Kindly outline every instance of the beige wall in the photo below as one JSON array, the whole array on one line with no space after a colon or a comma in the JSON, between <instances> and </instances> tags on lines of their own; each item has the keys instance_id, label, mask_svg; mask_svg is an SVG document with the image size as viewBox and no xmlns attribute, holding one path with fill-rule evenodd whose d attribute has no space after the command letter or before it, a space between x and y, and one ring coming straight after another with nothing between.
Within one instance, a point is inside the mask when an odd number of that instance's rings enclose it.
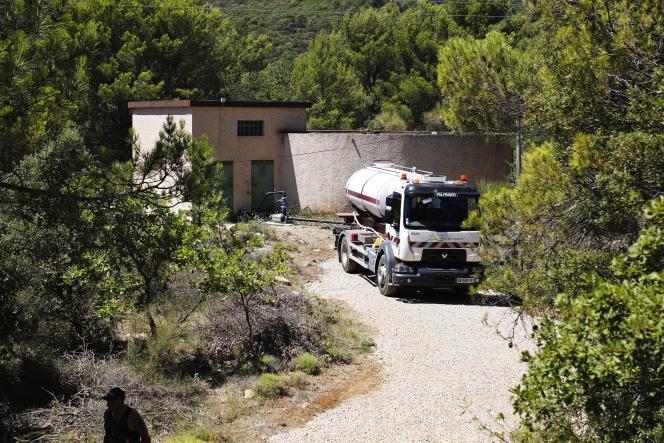
<instances>
[{"instance_id":1,"label":"beige wall","mask_svg":"<svg viewBox=\"0 0 664 443\"><path fill-rule=\"evenodd\" d=\"M356 170L377 160L387 160L404 166L413 166L447 176L451 179L466 174L471 182L504 180L509 174L512 161L512 150L509 143L490 142L481 136L459 136L447 134L393 133L376 134L332 132L312 132L301 134L285 134L282 148L284 159L281 171L281 182L288 195L291 204L301 208L306 207L317 210L339 209L347 206L344 189L347 180Z\"/></svg>"},{"instance_id":2,"label":"beige wall","mask_svg":"<svg viewBox=\"0 0 664 443\"><path fill-rule=\"evenodd\" d=\"M388 160L395 163L432 171L453 178L465 173L471 182L504 180L509 174L513 155L509 140L504 143L488 141L482 136L459 136L448 134L410 133L314 132L306 133L306 111L302 108L258 107L189 107L169 108L165 107L133 109L133 126L144 149L152 149L168 113L178 120L184 120L186 128L196 137L206 135L218 161L234 161L234 211L251 206L251 160L273 160L275 185L277 189L287 191L291 204L297 207L309 207L316 210L340 209L347 205L344 193L345 182L354 171L377 160ZM264 120L264 136L237 137L237 120Z\"/></svg>"},{"instance_id":3,"label":"beige wall","mask_svg":"<svg viewBox=\"0 0 664 443\"><path fill-rule=\"evenodd\" d=\"M175 122L179 125L182 119L185 123L185 128L188 132L192 133L192 108L160 108L156 109L146 108L141 108L137 109L132 109L132 126L138 138L143 151L147 152L153 149L155 143L159 137L159 133L162 129L168 115L173 115Z\"/></svg>"},{"instance_id":4,"label":"beige wall","mask_svg":"<svg viewBox=\"0 0 664 443\"><path fill-rule=\"evenodd\" d=\"M275 187L280 190L283 186L280 171L282 167L281 148L282 138L281 134L285 132L300 132L306 129L306 112L304 108L228 107L193 107L193 134L196 138L206 134L209 144L215 149L215 159L222 161L234 161L234 173L233 193L234 211L251 206L251 160L274 160L274 169ZM237 137L237 120L264 120L264 136Z\"/></svg>"}]
</instances>

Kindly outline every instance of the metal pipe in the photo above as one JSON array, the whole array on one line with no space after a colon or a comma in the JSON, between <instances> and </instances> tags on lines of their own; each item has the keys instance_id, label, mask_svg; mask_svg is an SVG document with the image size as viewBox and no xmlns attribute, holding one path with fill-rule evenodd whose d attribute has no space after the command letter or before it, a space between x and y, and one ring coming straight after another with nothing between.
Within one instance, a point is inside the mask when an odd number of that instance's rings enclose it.
<instances>
[{"instance_id":1,"label":"metal pipe","mask_svg":"<svg viewBox=\"0 0 664 443\"><path fill-rule=\"evenodd\" d=\"M341 225L345 225L348 223L341 221L332 220L316 219L312 218L294 217L288 216L287 221L301 221L308 222L321 223L336 224Z\"/></svg>"}]
</instances>

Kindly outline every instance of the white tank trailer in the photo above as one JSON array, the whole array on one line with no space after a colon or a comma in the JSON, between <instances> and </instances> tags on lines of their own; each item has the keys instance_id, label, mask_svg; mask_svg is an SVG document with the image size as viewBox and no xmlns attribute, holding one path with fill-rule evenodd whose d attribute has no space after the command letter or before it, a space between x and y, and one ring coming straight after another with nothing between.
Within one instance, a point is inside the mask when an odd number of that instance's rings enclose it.
<instances>
[{"instance_id":1,"label":"white tank trailer","mask_svg":"<svg viewBox=\"0 0 664 443\"><path fill-rule=\"evenodd\" d=\"M351 204L357 211L352 229L335 228L335 242L342 267L346 272L353 273L363 268L376 275L377 286L383 295L393 295L405 287L446 289L459 293L467 293L470 286L480 281L483 271L479 256L480 232L464 228L464 222L478 207L479 192L469 184L465 175L455 180L413 167L406 167L387 162L375 162L373 165L360 169L347 180L345 192Z\"/></svg>"}]
</instances>

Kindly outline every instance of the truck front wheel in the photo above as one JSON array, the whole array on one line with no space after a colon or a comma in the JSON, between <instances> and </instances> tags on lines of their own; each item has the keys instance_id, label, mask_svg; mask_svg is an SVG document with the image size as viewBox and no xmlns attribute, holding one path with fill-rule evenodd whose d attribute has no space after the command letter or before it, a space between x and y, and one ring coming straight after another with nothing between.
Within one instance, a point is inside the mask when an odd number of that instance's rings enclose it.
<instances>
[{"instance_id":1,"label":"truck front wheel","mask_svg":"<svg viewBox=\"0 0 664 443\"><path fill-rule=\"evenodd\" d=\"M389 285L389 273L387 267L387 260L385 256L386 255L382 255L379 261L376 273L376 280L378 288L380 292L383 296L392 296L396 295L398 288Z\"/></svg>"},{"instance_id":2,"label":"truck front wheel","mask_svg":"<svg viewBox=\"0 0 664 443\"><path fill-rule=\"evenodd\" d=\"M340 253L340 257L341 263L343 270L347 273L356 273L358 268L358 264L350 258L351 250L348 238L345 236L341 244Z\"/></svg>"}]
</instances>

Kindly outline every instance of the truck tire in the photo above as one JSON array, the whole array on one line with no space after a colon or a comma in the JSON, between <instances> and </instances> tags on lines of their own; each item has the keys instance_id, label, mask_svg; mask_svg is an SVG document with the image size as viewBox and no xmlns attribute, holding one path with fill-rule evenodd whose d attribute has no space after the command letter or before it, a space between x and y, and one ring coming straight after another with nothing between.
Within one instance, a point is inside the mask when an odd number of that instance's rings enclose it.
<instances>
[{"instance_id":1,"label":"truck tire","mask_svg":"<svg viewBox=\"0 0 664 443\"><path fill-rule=\"evenodd\" d=\"M468 286L458 286L453 289L453 293L456 299L458 299L460 302L465 303L469 302L471 298L470 295L470 287Z\"/></svg>"},{"instance_id":2,"label":"truck tire","mask_svg":"<svg viewBox=\"0 0 664 443\"><path fill-rule=\"evenodd\" d=\"M389 285L389 275L387 267L387 259L383 253L380 258L379 263L376 270L376 282L381 295L386 296L393 296L397 294L399 288Z\"/></svg>"},{"instance_id":3,"label":"truck tire","mask_svg":"<svg viewBox=\"0 0 664 443\"><path fill-rule=\"evenodd\" d=\"M340 259L343 270L347 273L356 273L358 269L358 265L355 261L351 259L350 255L351 253L351 249L348 238L344 237L340 247Z\"/></svg>"}]
</instances>

